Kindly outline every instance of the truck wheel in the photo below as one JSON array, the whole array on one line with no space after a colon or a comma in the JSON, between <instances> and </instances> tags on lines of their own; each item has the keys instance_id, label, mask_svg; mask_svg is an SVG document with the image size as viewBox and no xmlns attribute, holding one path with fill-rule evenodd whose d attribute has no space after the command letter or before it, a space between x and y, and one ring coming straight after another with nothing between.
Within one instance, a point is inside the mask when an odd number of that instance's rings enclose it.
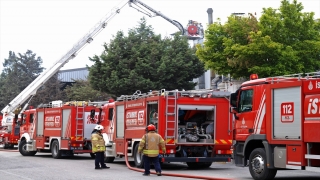
<instances>
[{"instance_id":1,"label":"truck wheel","mask_svg":"<svg viewBox=\"0 0 320 180\"><path fill-rule=\"evenodd\" d=\"M4 144L3 149L8 149L9 147L9 145L8 144Z\"/></svg>"},{"instance_id":2,"label":"truck wheel","mask_svg":"<svg viewBox=\"0 0 320 180\"><path fill-rule=\"evenodd\" d=\"M59 144L57 140L54 140L52 143L51 149L52 157L55 159L60 159L62 156L61 150L59 150Z\"/></svg>"},{"instance_id":3,"label":"truck wheel","mask_svg":"<svg viewBox=\"0 0 320 180\"><path fill-rule=\"evenodd\" d=\"M135 166L139 168L143 168L144 167L143 156L143 155L138 153L138 150L139 144L136 144L134 148L134 158Z\"/></svg>"},{"instance_id":4,"label":"truck wheel","mask_svg":"<svg viewBox=\"0 0 320 180\"><path fill-rule=\"evenodd\" d=\"M199 167L200 163L194 162L187 162L188 167L191 169L195 169Z\"/></svg>"},{"instance_id":5,"label":"truck wheel","mask_svg":"<svg viewBox=\"0 0 320 180\"><path fill-rule=\"evenodd\" d=\"M104 161L107 163L113 163L115 158L116 157L105 157Z\"/></svg>"},{"instance_id":6,"label":"truck wheel","mask_svg":"<svg viewBox=\"0 0 320 180\"><path fill-rule=\"evenodd\" d=\"M27 145L25 140L23 140L19 143L19 147L18 148L21 155L26 156L33 156L38 152L36 151L27 151L26 149L26 145Z\"/></svg>"},{"instance_id":7,"label":"truck wheel","mask_svg":"<svg viewBox=\"0 0 320 180\"><path fill-rule=\"evenodd\" d=\"M205 168L209 168L212 164L212 162L203 162L202 164L201 162L201 167Z\"/></svg>"},{"instance_id":8,"label":"truck wheel","mask_svg":"<svg viewBox=\"0 0 320 180\"><path fill-rule=\"evenodd\" d=\"M251 153L249 157L249 170L251 175L253 179L258 180L266 180L273 179L275 176L277 172L277 169L271 169L267 168L266 156L266 152L265 151L263 148L255 148Z\"/></svg>"}]
</instances>

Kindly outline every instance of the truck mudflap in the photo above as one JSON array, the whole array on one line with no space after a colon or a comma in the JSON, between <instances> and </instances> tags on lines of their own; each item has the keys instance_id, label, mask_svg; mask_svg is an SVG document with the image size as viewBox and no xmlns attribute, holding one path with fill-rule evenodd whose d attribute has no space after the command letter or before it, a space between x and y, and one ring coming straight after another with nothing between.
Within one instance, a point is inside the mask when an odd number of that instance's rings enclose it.
<instances>
[{"instance_id":1,"label":"truck mudflap","mask_svg":"<svg viewBox=\"0 0 320 180\"><path fill-rule=\"evenodd\" d=\"M231 157L159 157L161 158L161 162L231 162Z\"/></svg>"}]
</instances>

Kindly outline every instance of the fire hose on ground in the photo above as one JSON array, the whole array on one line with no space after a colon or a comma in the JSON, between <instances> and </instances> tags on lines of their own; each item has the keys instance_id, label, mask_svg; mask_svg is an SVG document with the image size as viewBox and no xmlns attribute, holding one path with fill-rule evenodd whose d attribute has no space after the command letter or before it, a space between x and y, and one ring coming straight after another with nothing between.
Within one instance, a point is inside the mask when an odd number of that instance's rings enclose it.
<instances>
[{"instance_id":1,"label":"fire hose on ground","mask_svg":"<svg viewBox=\"0 0 320 180\"><path fill-rule=\"evenodd\" d=\"M198 179L211 180L231 180L233 179L223 178L218 178L206 176L200 176L185 174L169 173L165 172L161 172L162 175L165 176L181 177L186 178ZM131 170L132 170L140 172L144 172L144 170L142 169L131 167L129 163L127 153L125 153L125 159L127 167ZM127 143L125 143L125 149L127 149ZM152 174L157 174L154 172L149 172Z\"/></svg>"}]
</instances>

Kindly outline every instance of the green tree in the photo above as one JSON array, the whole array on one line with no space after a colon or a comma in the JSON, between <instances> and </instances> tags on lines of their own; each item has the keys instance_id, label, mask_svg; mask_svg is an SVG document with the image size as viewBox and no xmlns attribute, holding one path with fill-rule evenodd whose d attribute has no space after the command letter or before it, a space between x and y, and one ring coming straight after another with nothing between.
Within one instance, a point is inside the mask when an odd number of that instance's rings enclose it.
<instances>
[{"instance_id":1,"label":"green tree","mask_svg":"<svg viewBox=\"0 0 320 180\"><path fill-rule=\"evenodd\" d=\"M43 67L41 67L42 61L41 57L36 57L36 54L31 51L32 50L27 50L27 52L23 54L18 53L18 57L13 51L10 51L8 59L5 59L3 65L3 70L0 77L0 108L2 109L8 104L21 92L43 71Z\"/></svg>"},{"instance_id":2,"label":"green tree","mask_svg":"<svg viewBox=\"0 0 320 180\"><path fill-rule=\"evenodd\" d=\"M54 75L38 89L36 94L31 100L29 104L31 106L36 107L40 105L41 104L48 104L49 102L57 100L68 101L68 98L66 92L62 90L63 85L61 81L58 78L58 73L57 73Z\"/></svg>"},{"instance_id":3,"label":"green tree","mask_svg":"<svg viewBox=\"0 0 320 180\"><path fill-rule=\"evenodd\" d=\"M258 73L260 77L265 77L279 75L308 72L319 70L320 66L319 56L320 46L319 21L314 20L314 13L302 13L303 5L295 0L291 3L287 0L283 0L279 9L264 8L258 23L253 16L238 18L234 16L229 17L228 22L223 25L217 23L210 25L205 34L206 40L203 46L197 46L197 54L202 61L209 67L223 74L229 73L234 77L248 77L252 73Z\"/></svg>"},{"instance_id":4,"label":"green tree","mask_svg":"<svg viewBox=\"0 0 320 180\"><path fill-rule=\"evenodd\" d=\"M103 101L107 100L111 98L111 96L106 93L95 90L92 88L88 80L75 80L75 84L74 82L72 86L69 86L64 90L67 96L69 101Z\"/></svg>"},{"instance_id":5,"label":"green tree","mask_svg":"<svg viewBox=\"0 0 320 180\"><path fill-rule=\"evenodd\" d=\"M195 49L190 49L187 39L176 34L172 39L166 38L162 39L160 35L155 35L151 26L146 25L146 21L143 17L137 27L129 30L127 37L123 32L119 31L109 45L104 45L105 51L99 56L95 56L89 59L95 63L89 69L89 76L90 82L94 89L119 96L125 94L132 94L135 90L139 90L143 92L165 88L168 89L193 89L195 85L191 79L198 77L204 73L204 66L195 55Z\"/></svg>"}]
</instances>

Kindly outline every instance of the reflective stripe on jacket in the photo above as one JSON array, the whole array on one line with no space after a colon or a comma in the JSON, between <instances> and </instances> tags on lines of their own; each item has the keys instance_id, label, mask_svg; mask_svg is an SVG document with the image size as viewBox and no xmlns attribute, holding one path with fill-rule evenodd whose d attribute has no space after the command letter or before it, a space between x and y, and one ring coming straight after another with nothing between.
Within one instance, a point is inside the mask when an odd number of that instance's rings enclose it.
<instances>
[{"instance_id":1,"label":"reflective stripe on jacket","mask_svg":"<svg viewBox=\"0 0 320 180\"><path fill-rule=\"evenodd\" d=\"M164 153L166 150L164 140L161 136L154 131L151 131L149 132L143 136L141 141L139 144L138 152L141 153L143 149L143 154L148 156L151 157L155 157L159 155L159 145Z\"/></svg>"},{"instance_id":2,"label":"reflective stripe on jacket","mask_svg":"<svg viewBox=\"0 0 320 180\"><path fill-rule=\"evenodd\" d=\"M105 146L105 142L102 135L100 133L96 132L94 134L93 132L91 136L92 148L92 153L99 152L104 152L106 150Z\"/></svg>"}]
</instances>

